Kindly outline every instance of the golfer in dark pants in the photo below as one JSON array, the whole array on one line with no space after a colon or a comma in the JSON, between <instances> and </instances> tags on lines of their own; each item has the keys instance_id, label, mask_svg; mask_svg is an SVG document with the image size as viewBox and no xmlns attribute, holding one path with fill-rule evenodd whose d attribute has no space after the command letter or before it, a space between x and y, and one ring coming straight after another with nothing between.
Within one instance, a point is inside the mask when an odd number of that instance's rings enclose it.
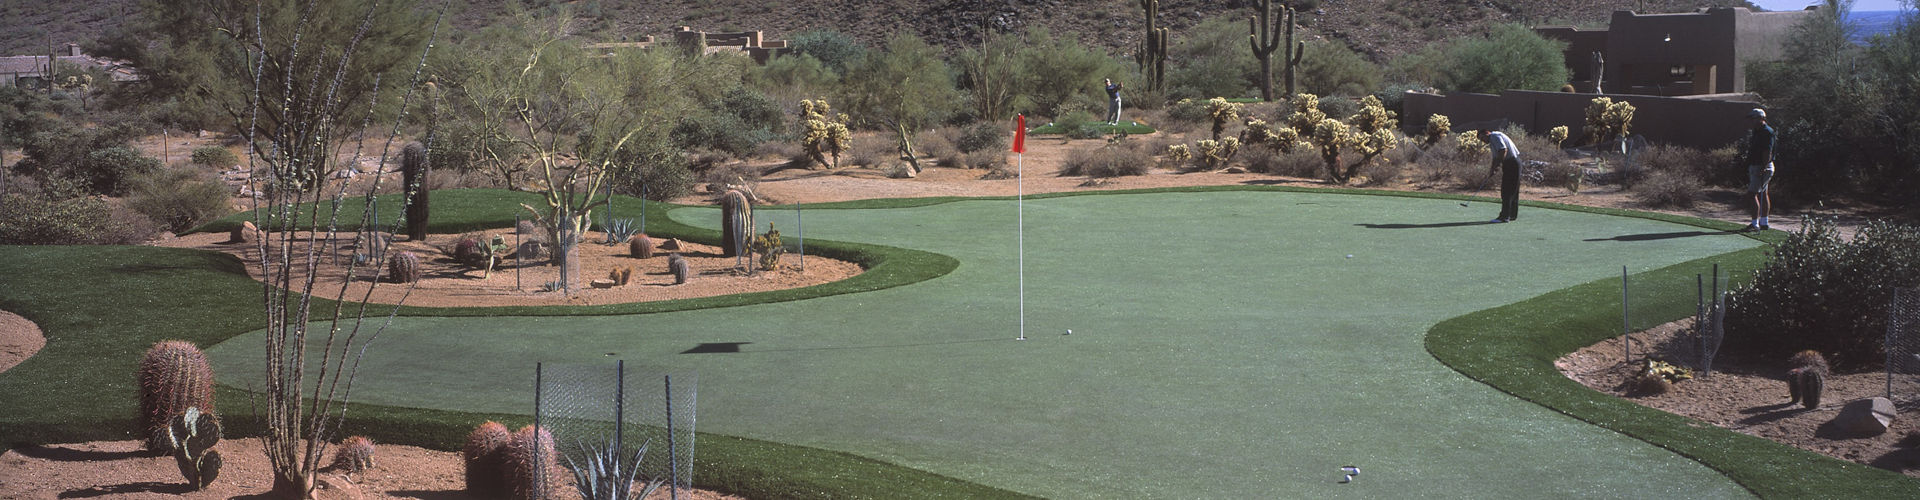
<instances>
[{"instance_id":1,"label":"golfer in dark pants","mask_svg":"<svg viewBox=\"0 0 1920 500\"><path fill-rule=\"evenodd\" d=\"M1520 158L1514 143L1502 132L1483 130L1479 132L1481 139L1488 145L1491 151L1490 175L1494 169L1502 172L1501 195L1502 203L1499 215L1490 222L1499 223L1509 222L1517 219L1520 182Z\"/></svg>"}]
</instances>

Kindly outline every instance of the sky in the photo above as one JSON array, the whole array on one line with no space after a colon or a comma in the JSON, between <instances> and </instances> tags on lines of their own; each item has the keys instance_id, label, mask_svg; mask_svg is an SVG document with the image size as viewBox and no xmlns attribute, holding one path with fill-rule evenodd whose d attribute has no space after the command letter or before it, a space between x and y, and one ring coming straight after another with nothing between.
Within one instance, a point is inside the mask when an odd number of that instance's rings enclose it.
<instances>
[{"instance_id":1,"label":"sky","mask_svg":"<svg viewBox=\"0 0 1920 500\"><path fill-rule=\"evenodd\" d=\"M1807 6L1824 4L1822 0L1752 0L1752 3L1770 11L1800 10ZM1852 11L1891 11L1903 9L1900 0L1855 0Z\"/></svg>"}]
</instances>

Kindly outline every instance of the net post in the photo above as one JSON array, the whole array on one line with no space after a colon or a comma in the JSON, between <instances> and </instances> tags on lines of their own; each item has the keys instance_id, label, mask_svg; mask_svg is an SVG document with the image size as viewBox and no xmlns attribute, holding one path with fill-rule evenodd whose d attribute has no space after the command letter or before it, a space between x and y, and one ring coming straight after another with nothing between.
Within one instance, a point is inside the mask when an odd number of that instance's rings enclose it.
<instances>
[{"instance_id":1,"label":"net post","mask_svg":"<svg viewBox=\"0 0 1920 500\"><path fill-rule=\"evenodd\" d=\"M674 408L672 401L672 389L671 374L663 375L664 387L664 397L666 409L666 415L667 439L669 451L669 496L670 500L677 500L678 487L680 482L677 458L677 451L673 416Z\"/></svg>"},{"instance_id":2,"label":"net post","mask_svg":"<svg viewBox=\"0 0 1920 500\"><path fill-rule=\"evenodd\" d=\"M1623 345L1624 353L1623 362L1630 364L1631 360L1630 315L1628 288L1628 266L1622 266L1622 293Z\"/></svg>"}]
</instances>

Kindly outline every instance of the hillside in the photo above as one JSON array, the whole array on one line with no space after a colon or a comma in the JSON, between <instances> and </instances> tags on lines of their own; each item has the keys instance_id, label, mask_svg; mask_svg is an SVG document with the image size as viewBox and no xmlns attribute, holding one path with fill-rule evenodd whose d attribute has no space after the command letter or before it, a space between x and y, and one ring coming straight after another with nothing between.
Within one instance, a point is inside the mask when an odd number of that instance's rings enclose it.
<instances>
[{"instance_id":1,"label":"hillside","mask_svg":"<svg viewBox=\"0 0 1920 500\"><path fill-rule=\"evenodd\" d=\"M550 8L565 6L584 18L583 28L606 40L664 33L681 24L708 31L762 30L773 40L811 29L830 29L847 33L872 45L901 30L913 31L938 46L957 47L978 41L985 28L1013 31L1041 25L1057 34L1070 33L1086 43L1121 53L1136 45L1145 26L1138 0L693 0L618 1L480 0L456 3L455 25L465 28L481 26L503 14L508 1ZM1431 43L1481 32L1487 25L1501 23L1603 25L1614 9L1637 9L1648 12L1680 12L1702 7L1746 5L1742 0L1420 0L1299 0L1301 22L1312 34L1340 40L1379 62ZM32 0L0 1L0 54L39 54L68 42L98 39L138 11L139 0L99 0L75 3ZM1255 0L1163 0L1161 25L1170 26L1177 44L1183 30L1211 16L1250 16Z\"/></svg>"}]
</instances>

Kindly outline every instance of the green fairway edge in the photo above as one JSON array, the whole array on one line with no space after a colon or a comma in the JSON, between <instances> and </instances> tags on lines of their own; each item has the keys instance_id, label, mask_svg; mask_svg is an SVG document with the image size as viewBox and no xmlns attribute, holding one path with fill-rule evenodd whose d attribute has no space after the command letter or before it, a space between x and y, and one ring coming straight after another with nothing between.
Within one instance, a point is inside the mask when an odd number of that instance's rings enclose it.
<instances>
[{"instance_id":1,"label":"green fairway edge","mask_svg":"<svg viewBox=\"0 0 1920 500\"><path fill-rule=\"evenodd\" d=\"M1620 334L1620 279L1602 279L1518 302L1446 320L1431 328L1425 340L1426 349L1439 361L1466 376L1514 396L1595 425L1665 448L1720 472L1762 498L1912 498L1920 489L1920 481L1894 472L1837 459L1693 420L1592 390L1558 372L1553 362L1576 350ZM1651 320L1661 324L1693 315L1696 291L1687 275L1706 272L1715 262L1731 272L1733 283L1748 282L1753 271L1766 263L1771 246L1760 246L1631 275L1637 302L1656 306L1637 310L1655 315Z\"/></svg>"}]
</instances>

